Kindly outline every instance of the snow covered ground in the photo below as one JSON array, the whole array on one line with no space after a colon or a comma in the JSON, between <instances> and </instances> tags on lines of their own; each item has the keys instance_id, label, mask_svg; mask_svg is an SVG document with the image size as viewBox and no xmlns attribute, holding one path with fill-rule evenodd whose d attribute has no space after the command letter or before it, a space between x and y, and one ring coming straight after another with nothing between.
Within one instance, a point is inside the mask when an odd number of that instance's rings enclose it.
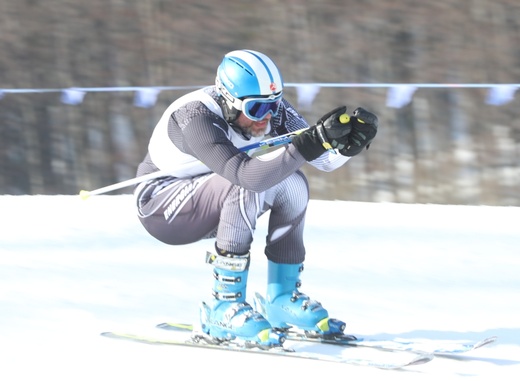
<instances>
[{"instance_id":1,"label":"snow covered ground","mask_svg":"<svg viewBox=\"0 0 520 381\"><path fill-rule=\"evenodd\" d=\"M167 246L148 236L135 217L132 196L97 196L85 201L75 196L1 196L0 277L0 380L137 380L222 379L310 379L314 377L357 380L375 377L391 380L517 380L520 373L520 208L510 207L414 205L311 200L305 233L308 252L302 290L324 304L332 315L347 321L348 332L368 337L403 337L477 339L492 335L500 337L496 343L465 355L435 358L432 362L398 371L391 371L313 361L175 347L153 346L108 339L100 336L100 332L111 330L169 335L152 327L162 321L191 322L197 315L199 301L209 298L212 282L211 267L204 264L205 250L212 250L212 241L177 247ZM266 265L262 246L266 232L267 216L260 218L252 253L253 257L248 292L264 291Z\"/></svg>"}]
</instances>

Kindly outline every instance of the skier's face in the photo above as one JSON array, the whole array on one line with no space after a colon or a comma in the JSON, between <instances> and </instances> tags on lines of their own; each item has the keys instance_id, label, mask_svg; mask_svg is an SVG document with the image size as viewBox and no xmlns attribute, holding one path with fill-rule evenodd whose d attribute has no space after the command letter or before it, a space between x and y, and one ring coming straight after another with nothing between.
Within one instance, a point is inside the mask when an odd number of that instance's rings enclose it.
<instances>
[{"instance_id":1,"label":"skier's face","mask_svg":"<svg viewBox=\"0 0 520 381\"><path fill-rule=\"evenodd\" d=\"M253 137L260 137L264 135L268 126L269 121L272 116L269 112L261 121L254 121L248 118L244 113L240 113L240 114L235 123L239 127L247 134L251 135Z\"/></svg>"}]
</instances>

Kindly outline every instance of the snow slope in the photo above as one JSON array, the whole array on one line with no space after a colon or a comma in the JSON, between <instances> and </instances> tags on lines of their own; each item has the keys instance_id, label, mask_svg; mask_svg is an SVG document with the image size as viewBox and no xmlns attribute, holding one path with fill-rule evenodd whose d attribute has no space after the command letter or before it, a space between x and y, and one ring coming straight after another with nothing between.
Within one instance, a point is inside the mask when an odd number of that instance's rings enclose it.
<instances>
[{"instance_id":1,"label":"snow slope","mask_svg":"<svg viewBox=\"0 0 520 381\"><path fill-rule=\"evenodd\" d=\"M153 326L162 321L190 322L197 317L199 301L209 298L212 282L211 267L204 264L205 251L212 249L212 240L179 247L167 246L148 236L136 218L131 196L97 196L85 201L73 196L0 196L1 226L0 249L0 380L166 380L215 378L260 379L273 378L310 379L314 376L353 379L382 377L386 380L516 380L520 372L520 208L510 207L415 205L312 200L309 206L306 231L307 257L302 290L323 303L332 315L348 322L348 332L369 337L403 337L477 339L492 335L499 335L497 343L465 355L436 358L430 363L398 371L390 371L296 359L283 359L247 354L218 352L198 349L146 345L102 338L98 333L109 330L163 334ZM264 291L266 263L262 245L266 236L267 216L260 218L252 251L253 258L248 291Z\"/></svg>"}]
</instances>

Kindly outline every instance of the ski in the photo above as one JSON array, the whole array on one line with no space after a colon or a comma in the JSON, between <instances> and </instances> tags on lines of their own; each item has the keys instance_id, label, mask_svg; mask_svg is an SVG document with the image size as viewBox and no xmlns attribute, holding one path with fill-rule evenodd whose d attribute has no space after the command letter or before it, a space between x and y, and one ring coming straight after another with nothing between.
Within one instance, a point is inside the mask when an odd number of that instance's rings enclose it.
<instances>
[{"instance_id":1,"label":"ski","mask_svg":"<svg viewBox=\"0 0 520 381\"><path fill-rule=\"evenodd\" d=\"M400 369L409 366L423 364L432 360L433 356L429 354L404 353L409 356L396 356L362 357L346 356L345 354L337 355L312 352L297 351L289 348L279 347L275 347L271 349L262 349L248 346L232 341L213 342L203 335L195 334L185 339L163 338L125 333L113 332L104 332L100 335L110 338L125 340L141 343L159 345L166 345L179 346L246 353L273 356L282 356L310 360L314 360L377 368L391 370ZM191 332L191 326L187 325L182 325L186 330ZM393 354L389 351L388 355Z\"/></svg>"},{"instance_id":2,"label":"ski","mask_svg":"<svg viewBox=\"0 0 520 381\"><path fill-rule=\"evenodd\" d=\"M361 347L366 347L387 350L418 352L430 353L436 355L452 355L465 353L476 349L494 342L498 339L495 335L481 340L468 342L463 340L442 340L420 339L376 339L358 338L348 335L344 335L332 337L310 337L302 332L292 330L284 331L287 340L309 342L342 346ZM176 331L193 331L193 326L189 324L171 323L162 323L157 325L158 328Z\"/></svg>"}]
</instances>

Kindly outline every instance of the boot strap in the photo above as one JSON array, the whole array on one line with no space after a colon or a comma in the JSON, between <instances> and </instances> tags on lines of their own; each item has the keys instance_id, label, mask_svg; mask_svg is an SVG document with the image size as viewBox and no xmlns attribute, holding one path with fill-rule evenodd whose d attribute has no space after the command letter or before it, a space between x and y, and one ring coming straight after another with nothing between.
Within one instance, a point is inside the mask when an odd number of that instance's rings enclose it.
<instances>
[{"instance_id":1,"label":"boot strap","mask_svg":"<svg viewBox=\"0 0 520 381\"><path fill-rule=\"evenodd\" d=\"M229 255L215 254L207 251L206 258L206 263L212 264L214 267L225 270L237 272L242 272L248 269L250 261L250 257L249 253L242 255L237 255L227 254Z\"/></svg>"},{"instance_id":2,"label":"boot strap","mask_svg":"<svg viewBox=\"0 0 520 381\"><path fill-rule=\"evenodd\" d=\"M227 276L220 274L218 274L215 270L213 273L214 278L220 282L222 283L236 285L234 284L241 283L242 281L242 277L240 276L235 277L231 276Z\"/></svg>"},{"instance_id":3,"label":"boot strap","mask_svg":"<svg viewBox=\"0 0 520 381\"><path fill-rule=\"evenodd\" d=\"M235 301L242 297L242 292L230 293L228 293L213 291L212 294L214 298L218 300L231 301Z\"/></svg>"}]
</instances>

